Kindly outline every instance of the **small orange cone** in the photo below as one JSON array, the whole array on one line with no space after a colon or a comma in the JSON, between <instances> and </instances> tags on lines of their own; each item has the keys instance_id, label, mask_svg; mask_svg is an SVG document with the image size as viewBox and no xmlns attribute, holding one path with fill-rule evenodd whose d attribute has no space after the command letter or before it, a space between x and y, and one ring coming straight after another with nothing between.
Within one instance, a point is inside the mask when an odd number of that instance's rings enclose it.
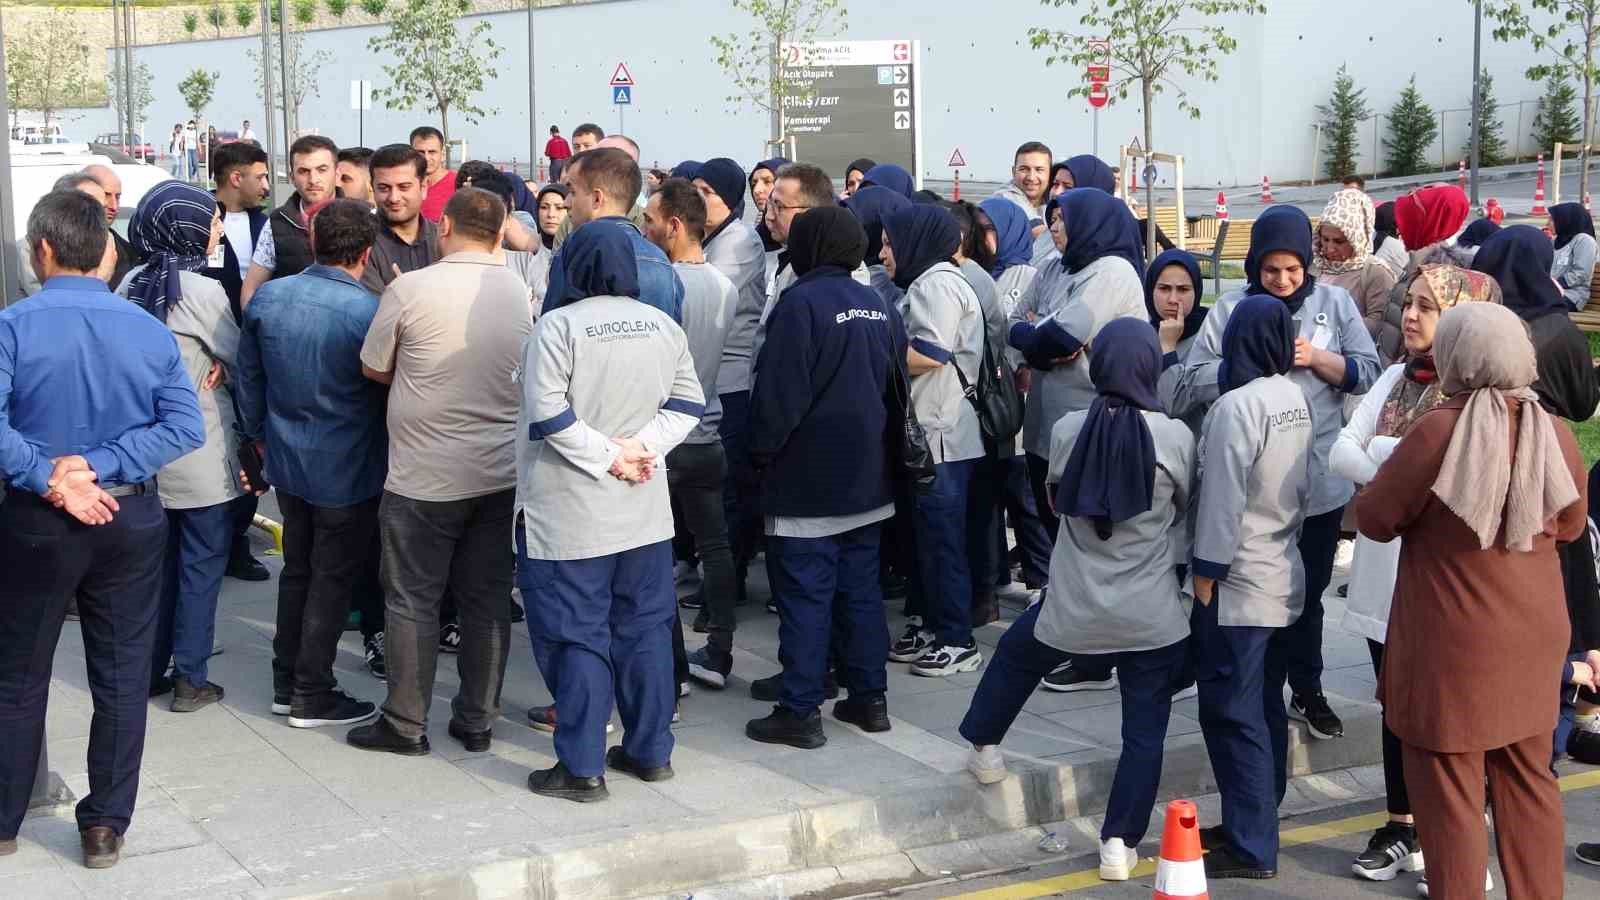
<instances>
[{"instance_id":1,"label":"small orange cone","mask_svg":"<svg viewBox=\"0 0 1600 900\"><path fill-rule=\"evenodd\" d=\"M1216 203L1215 218L1219 220L1226 220L1229 216L1225 194L1219 190Z\"/></svg>"},{"instance_id":2,"label":"small orange cone","mask_svg":"<svg viewBox=\"0 0 1600 900\"><path fill-rule=\"evenodd\" d=\"M1536 216L1542 216L1547 215L1545 191L1545 173L1542 152L1538 158L1538 167L1536 184L1531 215Z\"/></svg>"},{"instance_id":3,"label":"small orange cone","mask_svg":"<svg viewBox=\"0 0 1600 900\"><path fill-rule=\"evenodd\" d=\"M1194 802L1186 800L1174 800L1168 806L1152 900L1209 900L1198 826L1198 814Z\"/></svg>"},{"instance_id":4,"label":"small orange cone","mask_svg":"<svg viewBox=\"0 0 1600 900\"><path fill-rule=\"evenodd\" d=\"M1273 200L1269 178L1264 175L1262 179L1262 185L1260 197L1260 202L1268 204L1273 203Z\"/></svg>"},{"instance_id":5,"label":"small orange cone","mask_svg":"<svg viewBox=\"0 0 1600 900\"><path fill-rule=\"evenodd\" d=\"M1466 191L1468 187L1468 179L1466 167L1466 161L1463 159L1458 162L1458 185L1462 191Z\"/></svg>"},{"instance_id":6,"label":"small orange cone","mask_svg":"<svg viewBox=\"0 0 1600 900\"><path fill-rule=\"evenodd\" d=\"M1488 199L1485 209L1485 216L1491 221L1497 225L1501 224L1504 219L1504 210L1496 198L1492 197Z\"/></svg>"}]
</instances>

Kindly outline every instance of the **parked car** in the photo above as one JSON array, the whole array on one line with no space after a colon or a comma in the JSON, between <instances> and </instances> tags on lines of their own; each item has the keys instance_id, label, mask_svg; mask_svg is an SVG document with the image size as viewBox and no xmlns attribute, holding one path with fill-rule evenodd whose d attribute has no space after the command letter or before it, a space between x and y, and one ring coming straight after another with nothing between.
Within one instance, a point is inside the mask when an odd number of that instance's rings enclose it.
<instances>
[{"instance_id":1,"label":"parked car","mask_svg":"<svg viewBox=\"0 0 1600 900\"><path fill-rule=\"evenodd\" d=\"M131 157L139 157L145 159L155 159L157 150L146 140L127 140L125 135L118 133L103 133L94 138L91 144L102 145L116 150L121 153Z\"/></svg>"}]
</instances>

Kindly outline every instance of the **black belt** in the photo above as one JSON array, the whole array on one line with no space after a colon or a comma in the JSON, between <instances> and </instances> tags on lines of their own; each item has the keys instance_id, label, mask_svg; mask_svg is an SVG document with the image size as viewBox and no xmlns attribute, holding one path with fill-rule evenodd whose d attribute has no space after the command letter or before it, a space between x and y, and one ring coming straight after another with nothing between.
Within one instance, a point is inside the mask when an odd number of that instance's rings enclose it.
<instances>
[{"instance_id":1,"label":"black belt","mask_svg":"<svg viewBox=\"0 0 1600 900\"><path fill-rule=\"evenodd\" d=\"M139 496L156 493L156 483L154 479L150 479L136 484L116 485L102 488L106 493L113 497Z\"/></svg>"}]
</instances>

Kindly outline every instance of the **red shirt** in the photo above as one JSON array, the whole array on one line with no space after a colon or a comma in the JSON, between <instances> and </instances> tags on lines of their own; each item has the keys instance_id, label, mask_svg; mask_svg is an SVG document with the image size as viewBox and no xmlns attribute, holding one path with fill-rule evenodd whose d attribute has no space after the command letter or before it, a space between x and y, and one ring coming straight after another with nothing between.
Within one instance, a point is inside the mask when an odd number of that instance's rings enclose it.
<instances>
[{"instance_id":1,"label":"red shirt","mask_svg":"<svg viewBox=\"0 0 1600 900\"><path fill-rule=\"evenodd\" d=\"M422 215L431 222L437 223L441 220L444 207L450 198L456 190L456 178L454 172L447 170L441 179L428 188L421 209Z\"/></svg>"},{"instance_id":2,"label":"red shirt","mask_svg":"<svg viewBox=\"0 0 1600 900\"><path fill-rule=\"evenodd\" d=\"M564 160L569 158L573 155L569 143L561 135L555 135L548 140L544 151L546 157L551 160Z\"/></svg>"}]
</instances>

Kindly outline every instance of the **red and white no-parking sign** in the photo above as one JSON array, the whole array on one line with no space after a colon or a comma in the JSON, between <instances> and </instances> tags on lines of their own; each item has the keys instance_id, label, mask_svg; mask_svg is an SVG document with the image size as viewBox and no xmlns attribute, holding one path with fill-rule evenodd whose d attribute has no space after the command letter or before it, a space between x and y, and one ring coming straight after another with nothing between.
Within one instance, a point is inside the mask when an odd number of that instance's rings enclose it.
<instances>
[{"instance_id":1,"label":"red and white no-parking sign","mask_svg":"<svg viewBox=\"0 0 1600 900\"><path fill-rule=\"evenodd\" d=\"M1087 65L1086 80L1090 83L1087 95L1089 104L1096 109L1106 106L1110 98L1108 87L1111 71L1110 64L1111 58L1110 54L1111 48L1110 42L1105 40L1089 41L1089 48L1092 61Z\"/></svg>"}]
</instances>

